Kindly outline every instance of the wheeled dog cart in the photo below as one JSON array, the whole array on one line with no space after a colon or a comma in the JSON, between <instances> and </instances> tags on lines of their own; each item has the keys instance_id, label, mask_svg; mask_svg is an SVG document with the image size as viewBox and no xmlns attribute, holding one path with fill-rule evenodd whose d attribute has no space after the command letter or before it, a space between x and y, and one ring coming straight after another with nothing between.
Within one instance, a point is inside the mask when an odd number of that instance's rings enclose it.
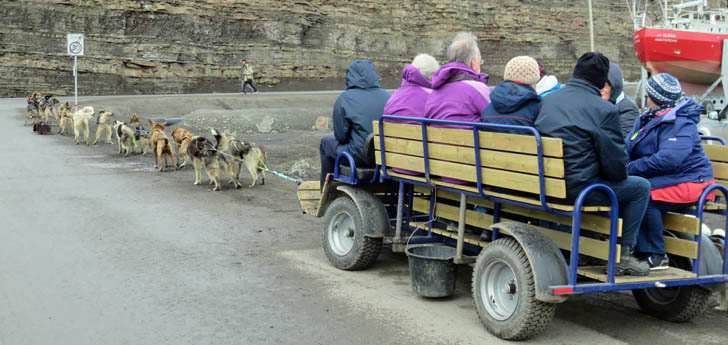
<instances>
[{"instance_id":1,"label":"wheeled dog cart","mask_svg":"<svg viewBox=\"0 0 728 345\"><path fill-rule=\"evenodd\" d=\"M703 144L705 151L712 161L716 182L705 189L695 208L684 213L669 213L664 216L665 246L672 266L667 270L650 272L648 276L615 276L615 264L619 262L622 225L614 192L607 185L596 183L582 189L573 205L553 202L566 196L562 143L560 139L541 137L535 128L400 117L384 115L383 122L373 122L374 133L367 142L374 168L357 168L350 154L343 152L337 157L335 172L329 175L321 191L319 181L308 181L299 186L298 194L303 213L325 218L322 246L331 265L344 270L366 269L374 264L383 245L388 243L394 252L403 252L406 245L432 243L456 247L453 263L473 265L472 294L478 315L488 331L503 339L526 339L542 331L553 318L556 304L565 302L569 295L596 292L631 290L640 308L659 318L679 322L691 320L706 309L712 290L722 287L728 279L728 268L716 246L701 231L704 212L725 214L726 204L707 200L710 193L728 195L728 146ZM606 193L612 202L608 205L584 205L585 196L596 192ZM473 129L441 128L436 125L466 125ZM386 120L419 121L415 124L391 123ZM726 143L718 138L709 138L711 143ZM516 131L523 134L505 134L503 130ZM453 178L468 184L451 183Z\"/></svg>"}]
</instances>

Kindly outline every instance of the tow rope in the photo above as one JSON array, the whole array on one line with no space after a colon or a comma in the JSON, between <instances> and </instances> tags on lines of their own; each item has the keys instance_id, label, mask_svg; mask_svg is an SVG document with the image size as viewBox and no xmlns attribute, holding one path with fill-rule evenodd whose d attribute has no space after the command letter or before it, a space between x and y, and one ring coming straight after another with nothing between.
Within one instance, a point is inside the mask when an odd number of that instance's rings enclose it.
<instances>
[{"instance_id":1,"label":"tow rope","mask_svg":"<svg viewBox=\"0 0 728 345\"><path fill-rule=\"evenodd\" d=\"M258 167L260 169L271 173L279 177L284 179L295 183L299 186L304 181L301 179L296 179L277 171L268 168L264 162L260 161ZM228 157L234 161L243 162L244 164L244 160L224 152L218 151L220 153Z\"/></svg>"}]
</instances>

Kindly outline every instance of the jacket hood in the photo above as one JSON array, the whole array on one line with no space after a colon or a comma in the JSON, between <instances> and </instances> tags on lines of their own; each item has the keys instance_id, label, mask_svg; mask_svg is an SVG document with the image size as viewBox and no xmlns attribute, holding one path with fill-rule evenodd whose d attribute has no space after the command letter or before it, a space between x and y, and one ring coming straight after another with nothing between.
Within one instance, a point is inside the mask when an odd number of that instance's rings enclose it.
<instances>
[{"instance_id":1,"label":"jacket hood","mask_svg":"<svg viewBox=\"0 0 728 345\"><path fill-rule=\"evenodd\" d=\"M551 90L557 86L559 86L559 83L556 77L552 75L546 75L537 83L536 88L536 92L540 95L547 91Z\"/></svg>"},{"instance_id":2,"label":"jacket hood","mask_svg":"<svg viewBox=\"0 0 728 345\"><path fill-rule=\"evenodd\" d=\"M443 66L434 73L432 77L432 88L436 89L446 84L449 79L454 76L459 75L464 75L468 77L472 80L480 81L485 83L487 79L486 80L485 74L478 74L465 64L458 62L451 62Z\"/></svg>"},{"instance_id":3,"label":"jacket hood","mask_svg":"<svg viewBox=\"0 0 728 345\"><path fill-rule=\"evenodd\" d=\"M527 103L535 101L540 102L540 98L534 89L530 86L510 81L506 81L496 86L491 94L491 102L496 111L500 113L512 113L520 109Z\"/></svg>"},{"instance_id":4,"label":"jacket hood","mask_svg":"<svg viewBox=\"0 0 728 345\"><path fill-rule=\"evenodd\" d=\"M610 63L609 71L608 76L608 81L612 88L611 95L609 101L614 104L616 104L618 99L623 92L623 77L621 68L616 63Z\"/></svg>"},{"instance_id":5,"label":"jacket hood","mask_svg":"<svg viewBox=\"0 0 728 345\"><path fill-rule=\"evenodd\" d=\"M379 79L371 62L367 60L356 60L347 68L346 79L346 84L347 88L359 88L363 89L372 88L380 88Z\"/></svg>"},{"instance_id":6,"label":"jacket hood","mask_svg":"<svg viewBox=\"0 0 728 345\"><path fill-rule=\"evenodd\" d=\"M432 88L432 82L425 77L415 66L409 64L405 66L402 72L402 83L403 87L407 82L410 85L423 86L421 87Z\"/></svg>"},{"instance_id":7,"label":"jacket hood","mask_svg":"<svg viewBox=\"0 0 728 345\"><path fill-rule=\"evenodd\" d=\"M681 116L689 118L693 122L697 124L700 120L700 116L704 110L703 106L697 103L690 97L686 97L681 103L676 106L676 116Z\"/></svg>"}]
</instances>

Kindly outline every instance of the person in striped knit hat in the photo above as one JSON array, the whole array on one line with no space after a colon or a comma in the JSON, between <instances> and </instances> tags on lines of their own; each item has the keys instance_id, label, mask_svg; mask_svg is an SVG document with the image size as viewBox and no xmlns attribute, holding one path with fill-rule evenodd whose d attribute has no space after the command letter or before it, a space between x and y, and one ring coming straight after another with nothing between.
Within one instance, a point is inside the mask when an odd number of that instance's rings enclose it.
<instances>
[{"instance_id":1,"label":"person in striped knit hat","mask_svg":"<svg viewBox=\"0 0 728 345\"><path fill-rule=\"evenodd\" d=\"M665 252L662 217L665 212L678 211L696 204L704 188L714 182L711 163L702 148L700 135L696 126L704 109L691 98L684 95L679 81L669 74L664 73L653 76L649 79L646 86L646 99L649 109L640 115L627 139L627 152L629 156L628 174L647 178L651 185L650 200L641 225L636 246L637 257L649 264L651 270L668 269L669 260Z\"/></svg>"}]
</instances>

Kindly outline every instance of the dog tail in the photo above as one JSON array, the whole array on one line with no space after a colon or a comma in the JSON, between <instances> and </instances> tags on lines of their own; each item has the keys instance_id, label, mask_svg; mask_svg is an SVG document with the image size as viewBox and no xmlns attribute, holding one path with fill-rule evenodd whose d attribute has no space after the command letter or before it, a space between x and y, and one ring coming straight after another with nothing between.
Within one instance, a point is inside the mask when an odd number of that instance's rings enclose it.
<instances>
[{"instance_id":1,"label":"dog tail","mask_svg":"<svg viewBox=\"0 0 728 345\"><path fill-rule=\"evenodd\" d=\"M219 149L219 147L221 140L221 136L220 132L216 129L214 128L210 128L211 133L214 137L216 141L215 146L215 150Z\"/></svg>"}]
</instances>

